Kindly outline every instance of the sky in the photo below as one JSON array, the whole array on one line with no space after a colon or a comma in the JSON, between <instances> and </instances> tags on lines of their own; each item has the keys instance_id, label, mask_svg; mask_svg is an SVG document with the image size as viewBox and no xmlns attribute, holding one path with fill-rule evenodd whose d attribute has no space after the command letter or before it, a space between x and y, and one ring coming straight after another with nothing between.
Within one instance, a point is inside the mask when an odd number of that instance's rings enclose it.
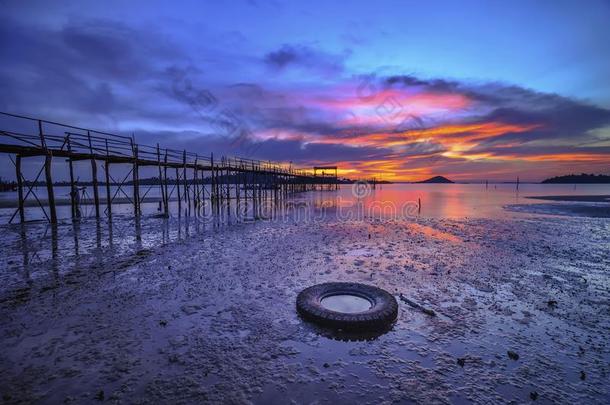
<instances>
[{"instance_id":1,"label":"sky","mask_svg":"<svg viewBox=\"0 0 610 405\"><path fill-rule=\"evenodd\" d=\"M66 1L24 1L0 0L0 110L100 130L135 136L137 142L206 154L241 156L288 163L305 168L317 165L338 165L342 177L413 181L441 174L457 181L512 181L518 176L524 181L538 181L551 176L581 172L610 174L610 1L510 1L278 1ZM0 176L15 176L6 156L0 156Z\"/></svg>"}]
</instances>

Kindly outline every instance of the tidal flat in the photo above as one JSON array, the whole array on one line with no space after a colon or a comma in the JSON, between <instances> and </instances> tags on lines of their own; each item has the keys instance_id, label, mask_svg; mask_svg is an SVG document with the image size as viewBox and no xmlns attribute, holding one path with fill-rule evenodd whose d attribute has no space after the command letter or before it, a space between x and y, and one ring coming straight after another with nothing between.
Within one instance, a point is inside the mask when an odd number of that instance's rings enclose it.
<instances>
[{"instance_id":1,"label":"tidal flat","mask_svg":"<svg viewBox=\"0 0 610 405\"><path fill-rule=\"evenodd\" d=\"M310 222L288 217L277 220L243 221L219 226L190 219L144 217L135 235L132 219L116 219L114 227L84 219L77 229L66 222L57 231L60 242L57 252L18 238L20 225L5 226L2 241L4 271L0 293L0 392L4 403L287 403L519 403L607 403L610 393L610 219L604 218L510 213L506 216L489 218L385 217L339 218L329 215ZM295 310L295 297L306 286L329 281L351 281L374 285L434 311L435 317L399 299L399 317L391 330L381 336L347 337L323 331L300 319ZM40 255L23 264L24 251L37 249ZM78 231L78 251L60 241L70 241ZM41 241L49 227L31 224L30 234L39 227Z\"/></svg>"}]
</instances>

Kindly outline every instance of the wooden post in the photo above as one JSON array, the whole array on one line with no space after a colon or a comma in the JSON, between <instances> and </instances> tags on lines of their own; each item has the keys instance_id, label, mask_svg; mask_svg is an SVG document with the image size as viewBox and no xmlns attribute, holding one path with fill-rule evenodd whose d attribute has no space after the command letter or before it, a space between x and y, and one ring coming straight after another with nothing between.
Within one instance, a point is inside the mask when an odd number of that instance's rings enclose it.
<instances>
[{"instance_id":1,"label":"wooden post","mask_svg":"<svg viewBox=\"0 0 610 405\"><path fill-rule=\"evenodd\" d=\"M169 197L167 179L167 161L168 163L167 149L165 150L164 163L164 180L163 184L165 192L164 194L165 196L165 205L164 203L165 211L165 215L169 217Z\"/></svg>"},{"instance_id":2,"label":"wooden post","mask_svg":"<svg viewBox=\"0 0 610 405\"><path fill-rule=\"evenodd\" d=\"M108 145L108 141L106 139L105 144L106 148L106 152L105 173L106 190L107 210L108 215L109 219L112 215L111 202L110 177L109 167L110 163L110 158Z\"/></svg>"},{"instance_id":3,"label":"wooden post","mask_svg":"<svg viewBox=\"0 0 610 405\"><path fill-rule=\"evenodd\" d=\"M261 168L260 164L257 164L257 180L258 198L260 199L263 195L262 187L261 172Z\"/></svg>"},{"instance_id":4,"label":"wooden post","mask_svg":"<svg viewBox=\"0 0 610 405\"><path fill-rule=\"evenodd\" d=\"M210 192L210 198L212 203L216 202L215 201L216 194L215 185L215 180L214 161L214 157L212 152L211 154L211 159L210 157L211 163L211 171Z\"/></svg>"},{"instance_id":5,"label":"wooden post","mask_svg":"<svg viewBox=\"0 0 610 405\"><path fill-rule=\"evenodd\" d=\"M158 143L157 144L157 159L158 167L159 181L159 185L161 192L161 196L164 207L164 211L166 211L166 200L165 195L162 178L162 172L160 154L160 147Z\"/></svg>"},{"instance_id":6,"label":"wooden post","mask_svg":"<svg viewBox=\"0 0 610 405\"><path fill-rule=\"evenodd\" d=\"M230 178L231 174L230 167L230 163L228 163L227 166L225 179L226 189L227 194L226 197L227 197L226 201L227 213L230 214L230 208L231 188L231 182Z\"/></svg>"},{"instance_id":7,"label":"wooden post","mask_svg":"<svg viewBox=\"0 0 610 405\"><path fill-rule=\"evenodd\" d=\"M47 191L49 205L50 215L50 222L53 224L57 223L57 219L52 178L51 169L52 156L51 152L47 149L42 127L42 121L38 120L39 134L41 141L41 145L46 151L44 169L45 167L45 176Z\"/></svg>"},{"instance_id":8,"label":"wooden post","mask_svg":"<svg viewBox=\"0 0 610 405\"><path fill-rule=\"evenodd\" d=\"M235 190L235 197L237 202L236 205L239 206L240 196L240 192L241 174L242 176L241 167L241 161L239 165L237 165L237 161L235 164L236 168L234 180Z\"/></svg>"},{"instance_id":9,"label":"wooden post","mask_svg":"<svg viewBox=\"0 0 610 405\"><path fill-rule=\"evenodd\" d=\"M197 176L197 172L198 158L196 154L194 165L193 174L193 206L194 208L198 207L198 191Z\"/></svg>"},{"instance_id":10,"label":"wooden post","mask_svg":"<svg viewBox=\"0 0 610 405\"><path fill-rule=\"evenodd\" d=\"M87 131L88 142L91 156L92 178L93 186L94 202L95 206L96 218L100 218L99 196L97 176L97 167L92 146L91 136L89 131Z\"/></svg>"},{"instance_id":11,"label":"wooden post","mask_svg":"<svg viewBox=\"0 0 610 405\"><path fill-rule=\"evenodd\" d=\"M25 222L24 202L23 193L23 185L21 169L21 155L17 154L16 157L16 172L18 191L18 205L21 223Z\"/></svg>"},{"instance_id":12,"label":"wooden post","mask_svg":"<svg viewBox=\"0 0 610 405\"><path fill-rule=\"evenodd\" d=\"M335 190L338 190L339 189L338 174L338 169L339 168L335 167Z\"/></svg>"},{"instance_id":13,"label":"wooden post","mask_svg":"<svg viewBox=\"0 0 610 405\"><path fill-rule=\"evenodd\" d=\"M220 169L222 166L222 161L223 157L219 157L221 158L216 160L218 160L218 164L215 165L214 170L215 186L215 190L214 192L217 203L220 204L221 196L222 198L221 192L221 188L220 181L222 173L221 173Z\"/></svg>"},{"instance_id":14,"label":"wooden post","mask_svg":"<svg viewBox=\"0 0 610 405\"><path fill-rule=\"evenodd\" d=\"M50 219L52 224L57 224L57 218L55 202L54 195L52 175L51 173L52 167L51 169L52 156L50 151L48 151L45 157L45 175L47 191L49 204L50 214Z\"/></svg>"},{"instance_id":15,"label":"wooden post","mask_svg":"<svg viewBox=\"0 0 610 405\"><path fill-rule=\"evenodd\" d=\"M74 218L76 217L77 208L76 205L76 192L77 192L74 180L74 173L73 162L71 158L68 158L69 168L70 184L71 213L71 217ZM72 153L71 146L70 136L68 133L67 138L67 147L70 154Z\"/></svg>"},{"instance_id":16,"label":"wooden post","mask_svg":"<svg viewBox=\"0 0 610 405\"><path fill-rule=\"evenodd\" d=\"M219 194L220 200L222 200L226 198L226 192L227 184L226 171L225 166L226 168L226 159L224 156L221 162L221 167L219 171L219 177L223 183L219 183Z\"/></svg>"},{"instance_id":17,"label":"wooden post","mask_svg":"<svg viewBox=\"0 0 610 405\"><path fill-rule=\"evenodd\" d=\"M186 204L190 207L190 195L188 191L187 171L186 152L184 149L183 154L183 171L184 191L184 200Z\"/></svg>"},{"instance_id":18,"label":"wooden post","mask_svg":"<svg viewBox=\"0 0 610 405\"><path fill-rule=\"evenodd\" d=\"M231 197L231 172L229 166L227 166L226 172L226 176L225 181L227 189L227 201L229 201Z\"/></svg>"},{"instance_id":19,"label":"wooden post","mask_svg":"<svg viewBox=\"0 0 610 405\"><path fill-rule=\"evenodd\" d=\"M134 213L137 217L140 212L139 187L138 159L138 147L135 143L132 134L131 144L133 155L133 164L132 173L133 183Z\"/></svg>"},{"instance_id":20,"label":"wooden post","mask_svg":"<svg viewBox=\"0 0 610 405\"><path fill-rule=\"evenodd\" d=\"M178 212L180 216L181 214L181 193L180 186L179 171L178 167L175 168L176 180L177 195L178 203Z\"/></svg>"}]
</instances>

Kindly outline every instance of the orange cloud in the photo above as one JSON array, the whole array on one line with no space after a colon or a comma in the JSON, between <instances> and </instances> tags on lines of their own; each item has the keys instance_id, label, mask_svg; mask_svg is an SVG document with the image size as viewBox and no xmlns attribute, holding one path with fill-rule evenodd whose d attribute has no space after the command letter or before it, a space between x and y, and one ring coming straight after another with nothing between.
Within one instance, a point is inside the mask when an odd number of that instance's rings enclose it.
<instances>
[{"instance_id":1,"label":"orange cloud","mask_svg":"<svg viewBox=\"0 0 610 405\"><path fill-rule=\"evenodd\" d=\"M342 144L354 146L370 146L390 148L412 144L413 142L430 140L454 150L461 151L475 147L479 141L499 136L508 133L526 132L539 127L542 125L519 125L490 122L488 123L442 126L431 128L410 130L399 133L375 133L346 138L329 136L322 136L306 137L308 142L335 144Z\"/></svg>"}]
</instances>

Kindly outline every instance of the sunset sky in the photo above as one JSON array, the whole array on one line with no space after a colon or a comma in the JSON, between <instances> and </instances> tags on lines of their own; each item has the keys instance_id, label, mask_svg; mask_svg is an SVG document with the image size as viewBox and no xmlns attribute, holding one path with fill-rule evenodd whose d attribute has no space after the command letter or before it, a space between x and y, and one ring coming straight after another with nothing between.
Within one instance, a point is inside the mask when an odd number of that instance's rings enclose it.
<instances>
[{"instance_id":1,"label":"sunset sky","mask_svg":"<svg viewBox=\"0 0 610 405\"><path fill-rule=\"evenodd\" d=\"M586 172L610 174L610 1L482 1L478 2L394 1L226 1L158 2L3 1L0 18L0 110L125 134L135 133L138 142L194 151L293 162L294 166L309 167L315 164L338 164L342 175L353 178L375 176L390 180L417 180L440 174L458 181L511 180L537 181L553 175Z\"/></svg>"}]
</instances>

